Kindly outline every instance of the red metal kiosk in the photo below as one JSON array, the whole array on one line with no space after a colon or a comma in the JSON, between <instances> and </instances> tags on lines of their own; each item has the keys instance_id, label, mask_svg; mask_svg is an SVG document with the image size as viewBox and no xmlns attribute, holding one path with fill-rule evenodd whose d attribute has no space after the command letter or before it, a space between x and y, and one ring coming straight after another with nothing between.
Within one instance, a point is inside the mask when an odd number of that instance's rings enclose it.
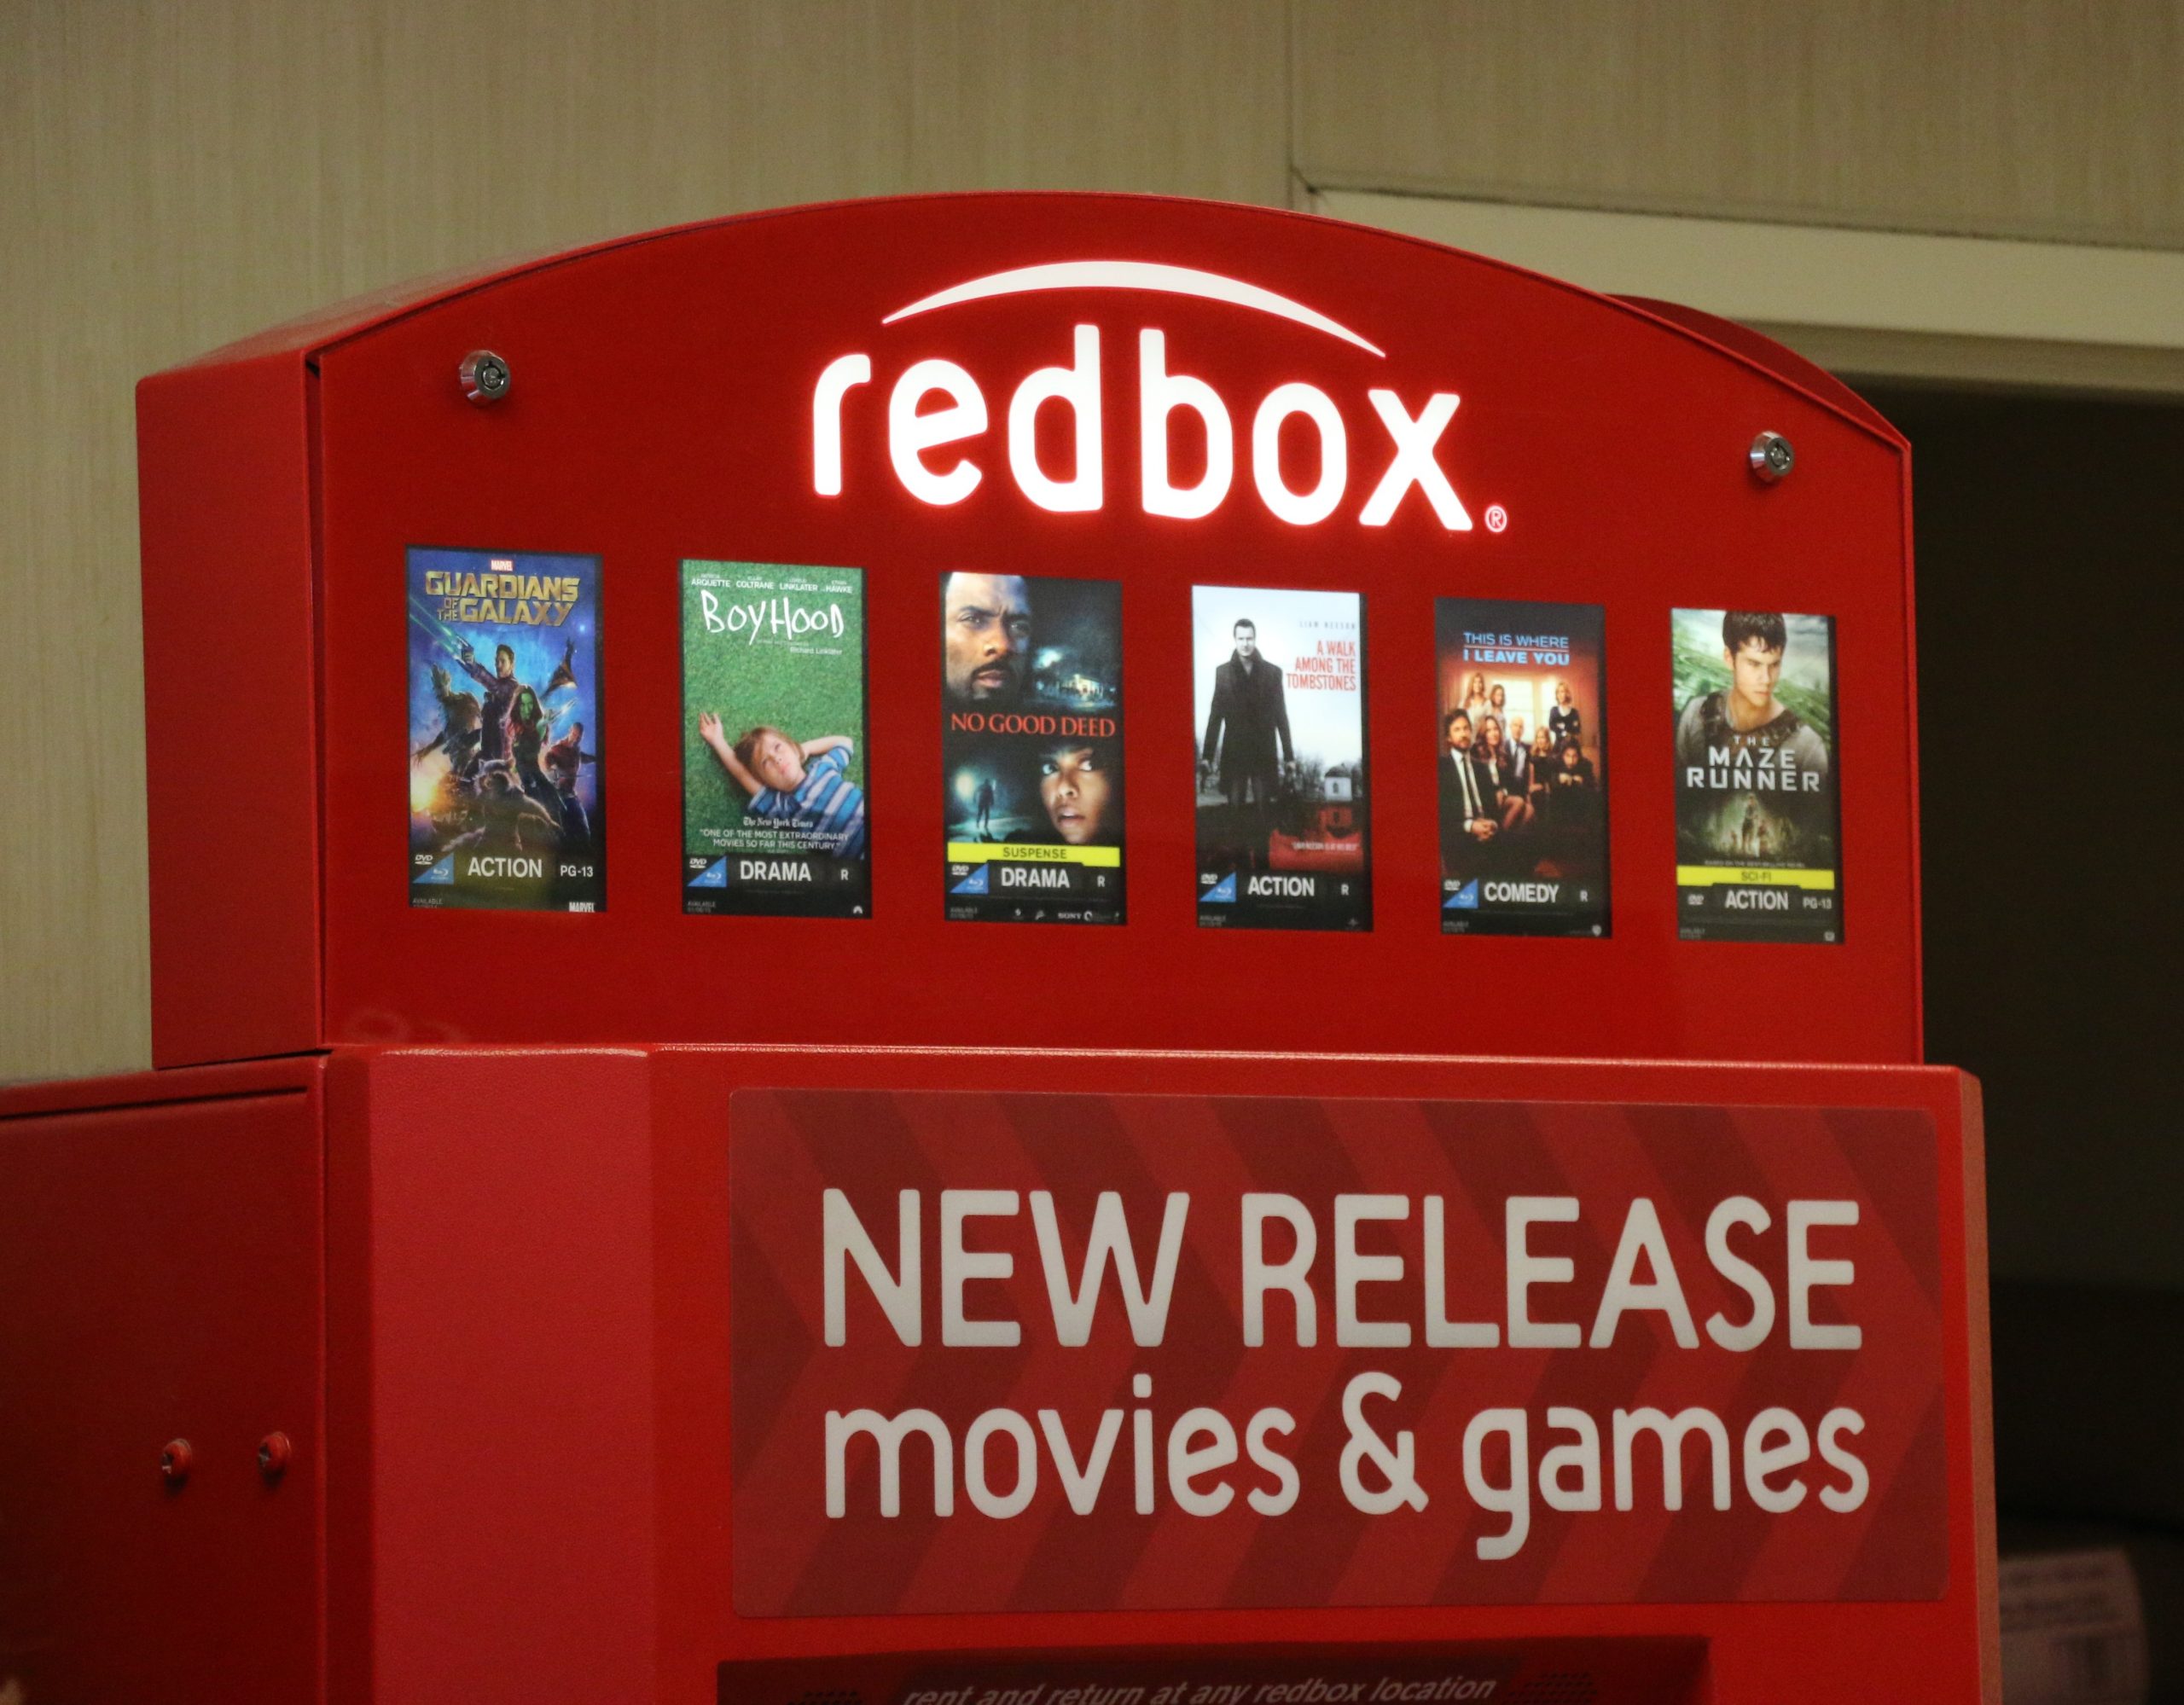
<instances>
[{"instance_id":1,"label":"red metal kiosk","mask_svg":"<svg viewBox=\"0 0 2184 1705\"><path fill-rule=\"evenodd\" d=\"M1921 1058L1908 447L1839 383L1748 332L1668 304L1617 300L1406 238L1261 210L1127 197L1011 194L838 205L690 226L355 303L146 380L140 391L156 1071L0 1094L1 1672L39 1699L863 1701L884 1705L1270 1705L1282 1701L1922 1701L1997 1697L1978 1093Z\"/></svg>"}]
</instances>

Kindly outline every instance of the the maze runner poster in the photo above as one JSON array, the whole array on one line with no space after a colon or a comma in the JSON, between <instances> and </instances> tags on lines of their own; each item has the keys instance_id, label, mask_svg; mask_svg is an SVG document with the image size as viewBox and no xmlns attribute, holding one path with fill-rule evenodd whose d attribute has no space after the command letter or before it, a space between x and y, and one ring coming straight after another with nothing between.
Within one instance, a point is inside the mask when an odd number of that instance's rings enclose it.
<instances>
[{"instance_id":1,"label":"the maze runner poster","mask_svg":"<svg viewBox=\"0 0 2184 1705\"><path fill-rule=\"evenodd\" d=\"M1843 927L1833 619L1824 616L1720 610L1678 610L1673 613L1676 724L1675 742L1679 933L1682 938L1838 943Z\"/></svg>"}]
</instances>

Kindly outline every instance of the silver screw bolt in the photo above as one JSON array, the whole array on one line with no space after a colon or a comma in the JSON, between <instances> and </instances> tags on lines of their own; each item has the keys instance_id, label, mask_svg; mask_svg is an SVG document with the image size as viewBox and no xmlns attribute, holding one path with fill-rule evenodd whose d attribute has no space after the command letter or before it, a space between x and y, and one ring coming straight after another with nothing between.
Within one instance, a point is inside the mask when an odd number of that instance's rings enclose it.
<instances>
[{"instance_id":1,"label":"silver screw bolt","mask_svg":"<svg viewBox=\"0 0 2184 1705\"><path fill-rule=\"evenodd\" d=\"M1774 484L1786 477L1795 467L1795 452L1790 442L1779 433L1763 431L1754 438L1748 452L1749 465L1755 476L1763 483Z\"/></svg>"},{"instance_id":2,"label":"silver screw bolt","mask_svg":"<svg viewBox=\"0 0 2184 1705\"><path fill-rule=\"evenodd\" d=\"M504 399L511 386L511 371L505 358L491 350L478 350L464 357L459 369L459 377L466 398L474 405L485 406Z\"/></svg>"}]
</instances>

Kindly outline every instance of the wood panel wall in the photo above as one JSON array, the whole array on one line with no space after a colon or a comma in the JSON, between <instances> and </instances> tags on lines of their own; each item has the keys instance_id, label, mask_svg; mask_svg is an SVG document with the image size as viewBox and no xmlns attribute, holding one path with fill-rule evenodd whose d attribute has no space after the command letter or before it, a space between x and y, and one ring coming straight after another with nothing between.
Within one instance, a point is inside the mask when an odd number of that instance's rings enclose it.
<instances>
[{"instance_id":1,"label":"wood panel wall","mask_svg":"<svg viewBox=\"0 0 2184 1705\"><path fill-rule=\"evenodd\" d=\"M128 1069L148 1059L132 385L136 377L326 301L443 267L742 208L909 189L1017 186L1133 188L1291 204L1313 183L2184 247L2184 4L2178 0L2024 0L1983 6L1927 0L1846 0L1792 9L1701 0L8 0L0 5L0 679L8 693L0 751L0 1079ZM205 783L235 800L235 864L207 879L250 880L248 730L204 729Z\"/></svg>"}]
</instances>

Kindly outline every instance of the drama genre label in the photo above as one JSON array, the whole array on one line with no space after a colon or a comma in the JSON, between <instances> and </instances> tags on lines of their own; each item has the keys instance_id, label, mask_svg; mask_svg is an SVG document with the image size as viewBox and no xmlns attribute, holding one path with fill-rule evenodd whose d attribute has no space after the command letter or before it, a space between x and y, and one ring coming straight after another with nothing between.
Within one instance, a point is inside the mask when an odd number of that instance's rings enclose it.
<instances>
[{"instance_id":1,"label":"drama genre label","mask_svg":"<svg viewBox=\"0 0 2184 1705\"><path fill-rule=\"evenodd\" d=\"M741 1615L1382 1604L1920 1599L1944 1592L1946 1526L1935 1128L1923 1111L746 1090L731 1103L733 1594Z\"/></svg>"}]
</instances>

